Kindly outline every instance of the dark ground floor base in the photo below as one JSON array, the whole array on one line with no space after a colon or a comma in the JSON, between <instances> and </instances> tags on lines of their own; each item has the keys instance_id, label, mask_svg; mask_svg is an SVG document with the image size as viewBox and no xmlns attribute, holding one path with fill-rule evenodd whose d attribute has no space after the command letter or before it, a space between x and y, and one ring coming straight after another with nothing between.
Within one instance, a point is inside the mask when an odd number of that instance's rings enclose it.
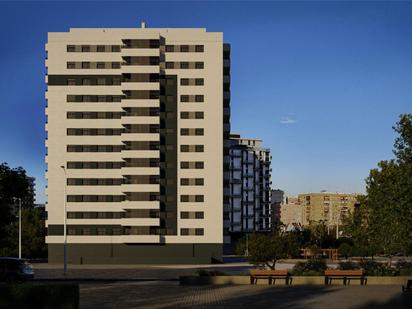
<instances>
[{"instance_id":1,"label":"dark ground floor base","mask_svg":"<svg viewBox=\"0 0 412 309\"><path fill-rule=\"evenodd\" d=\"M69 264L201 264L220 263L222 260L222 244L127 244L67 244L67 255ZM63 244L48 244L48 262L52 264L63 263L64 249Z\"/></svg>"}]
</instances>

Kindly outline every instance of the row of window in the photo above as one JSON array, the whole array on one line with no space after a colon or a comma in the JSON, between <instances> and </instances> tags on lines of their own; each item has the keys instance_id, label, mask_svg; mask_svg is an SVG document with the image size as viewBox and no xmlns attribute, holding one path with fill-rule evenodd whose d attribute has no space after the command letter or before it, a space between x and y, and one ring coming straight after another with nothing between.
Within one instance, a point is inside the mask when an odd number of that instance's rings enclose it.
<instances>
[{"instance_id":1,"label":"row of window","mask_svg":"<svg viewBox=\"0 0 412 309\"><path fill-rule=\"evenodd\" d=\"M167 52L182 52L186 53L191 52L204 52L204 45L166 45L165 50Z\"/></svg>"},{"instance_id":2,"label":"row of window","mask_svg":"<svg viewBox=\"0 0 412 309\"><path fill-rule=\"evenodd\" d=\"M204 62L166 62L166 69L204 69Z\"/></svg>"},{"instance_id":3,"label":"row of window","mask_svg":"<svg viewBox=\"0 0 412 309\"><path fill-rule=\"evenodd\" d=\"M180 101L183 102L195 102L197 103L204 102L204 95L181 95L180 97Z\"/></svg>"},{"instance_id":4,"label":"row of window","mask_svg":"<svg viewBox=\"0 0 412 309\"><path fill-rule=\"evenodd\" d=\"M124 82L158 82L159 80L158 75L154 76L156 74L147 74L129 74L130 76L129 78L125 77L124 78L118 77L107 77L81 78L83 77L75 78L67 78L66 84L70 86L79 86L81 85L86 86L91 85L96 86L103 85L101 86L110 85L120 85ZM180 78L180 86L204 86L204 78ZM50 81L50 85L62 85L62 83L54 82Z\"/></svg>"},{"instance_id":5,"label":"row of window","mask_svg":"<svg viewBox=\"0 0 412 309\"><path fill-rule=\"evenodd\" d=\"M183 152L204 152L204 145L201 145L197 144L199 145L181 145L180 147L180 151Z\"/></svg>"},{"instance_id":6,"label":"row of window","mask_svg":"<svg viewBox=\"0 0 412 309\"><path fill-rule=\"evenodd\" d=\"M119 169L123 167L159 167L160 161L156 158L126 158L125 162L121 162L99 161L88 161L84 162L80 161L71 161L67 162L67 169ZM183 161L179 163L181 169L204 169L204 161Z\"/></svg>"},{"instance_id":7,"label":"row of window","mask_svg":"<svg viewBox=\"0 0 412 309\"><path fill-rule=\"evenodd\" d=\"M127 192L126 195L67 195L67 202L71 202L75 203L82 202L111 202L134 201L159 201L159 193L149 192ZM204 195L180 195L180 202L204 202Z\"/></svg>"},{"instance_id":8,"label":"row of window","mask_svg":"<svg viewBox=\"0 0 412 309\"><path fill-rule=\"evenodd\" d=\"M130 230L124 229L120 227L110 227L112 228L102 227L91 228L83 227L84 228L79 227L73 228L75 227L68 227L67 231L68 235L74 236L75 235L156 235L155 231L151 232L144 230L146 227L141 227L144 229L143 233L141 233L135 228L139 227L131 227ZM181 228L179 233L183 236L200 236L204 235L204 228ZM166 233L169 234L171 233Z\"/></svg>"},{"instance_id":9,"label":"row of window","mask_svg":"<svg viewBox=\"0 0 412 309\"><path fill-rule=\"evenodd\" d=\"M120 52L122 48L118 45L67 45L66 47L66 51L69 52Z\"/></svg>"},{"instance_id":10,"label":"row of window","mask_svg":"<svg viewBox=\"0 0 412 309\"><path fill-rule=\"evenodd\" d=\"M195 212L184 211L180 212L180 218L183 219L204 219L204 212L197 211Z\"/></svg>"},{"instance_id":11,"label":"row of window","mask_svg":"<svg viewBox=\"0 0 412 309\"><path fill-rule=\"evenodd\" d=\"M204 179L202 178L181 178L180 180L180 184L183 186L203 186L204 184Z\"/></svg>"},{"instance_id":12,"label":"row of window","mask_svg":"<svg viewBox=\"0 0 412 309\"><path fill-rule=\"evenodd\" d=\"M181 228L180 231L180 235L183 236L200 236L204 235L204 229L202 228Z\"/></svg>"},{"instance_id":13,"label":"row of window","mask_svg":"<svg viewBox=\"0 0 412 309\"><path fill-rule=\"evenodd\" d=\"M67 95L67 99L66 97L67 102L88 102L92 103L97 102L111 102L109 103L116 102L121 102L121 100L126 96L110 95Z\"/></svg>"},{"instance_id":14,"label":"row of window","mask_svg":"<svg viewBox=\"0 0 412 309\"><path fill-rule=\"evenodd\" d=\"M160 143L157 141L126 141L124 145L67 145L67 152L120 152L123 150L160 150ZM204 145L180 145L180 152L204 152ZM170 145L166 145L166 149L172 149Z\"/></svg>"},{"instance_id":15,"label":"row of window","mask_svg":"<svg viewBox=\"0 0 412 309\"><path fill-rule=\"evenodd\" d=\"M159 116L159 108L134 108L129 110L129 112L125 111L126 112L67 112L67 119L121 119L122 117L139 116ZM180 119L204 119L204 112L180 112ZM167 113L168 118L174 118L174 113Z\"/></svg>"},{"instance_id":16,"label":"row of window","mask_svg":"<svg viewBox=\"0 0 412 309\"><path fill-rule=\"evenodd\" d=\"M121 62L93 62L87 61L79 62L69 61L71 62L67 62L67 69L120 69L121 67Z\"/></svg>"},{"instance_id":17,"label":"row of window","mask_svg":"<svg viewBox=\"0 0 412 309\"><path fill-rule=\"evenodd\" d=\"M121 62L100 62L84 61L80 62L70 61L66 63L67 69L120 69L122 64ZM204 69L204 62L199 61L195 62L166 62L165 67L167 69ZM141 66L142 65L156 65L159 63L153 60L152 60L147 62L142 62ZM138 64L138 62L125 62L124 65L133 65Z\"/></svg>"},{"instance_id":18,"label":"row of window","mask_svg":"<svg viewBox=\"0 0 412 309\"><path fill-rule=\"evenodd\" d=\"M117 136L123 133L158 133L160 129L156 128L152 128L148 127L150 125L141 125L145 127L139 128L133 127L133 129L115 128L67 128L67 136ZM204 128L181 128L180 133L183 136L204 136Z\"/></svg>"}]
</instances>

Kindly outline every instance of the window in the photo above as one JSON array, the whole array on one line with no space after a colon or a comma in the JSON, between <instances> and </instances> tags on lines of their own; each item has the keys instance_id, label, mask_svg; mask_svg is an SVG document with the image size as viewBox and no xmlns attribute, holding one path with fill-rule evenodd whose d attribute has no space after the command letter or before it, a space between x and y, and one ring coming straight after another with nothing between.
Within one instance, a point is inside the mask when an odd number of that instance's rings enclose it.
<instances>
[{"instance_id":1,"label":"window","mask_svg":"<svg viewBox=\"0 0 412 309\"><path fill-rule=\"evenodd\" d=\"M196 228L195 231L195 235L200 236L204 235L204 229L202 228Z\"/></svg>"},{"instance_id":2,"label":"window","mask_svg":"<svg viewBox=\"0 0 412 309\"><path fill-rule=\"evenodd\" d=\"M82 62L82 66L81 64L82 69L89 69L90 67L90 62Z\"/></svg>"},{"instance_id":3,"label":"window","mask_svg":"<svg viewBox=\"0 0 412 309\"><path fill-rule=\"evenodd\" d=\"M189 45L181 45L180 48L180 52L189 52Z\"/></svg>"},{"instance_id":4,"label":"window","mask_svg":"<svg viewBox=\"0 0 412 309\"><path fill-rule=\"evenodd\" d=\"M100 228L102 227L98 228L97 229L97 235L106 235L106 228Z\"/></svg>"},{"instance_id":5,"label":"window","mask_svg":"<svg viewBox=\"0 0 412 309\"><path fill-rule=\"evenodd\" d=\"M181 85L189 85L189 79L187 78L182 78L181 81Z\"/></svg>"},{"instance_id":6,"label":"window","mask_svg":"<svg viewBox=\"0 0 412 309\"><path fill-rule=\"evenodd\" d=\"M195 81L195 85L199 86L204 85L204 79L202 78L196 78Z\"/></svg>"},{"instance_id":7,"label":"window","mask_svg":"<svg viewBox=\"0 0 412 309\"><path fill-rule=\"evenodd\" d=\"M105 46L103 45L97 45L97 47L96 51L99 52L105 52Z\"/></svg>"},{"instance_id":8,"label":"window","mask_svg":"<svg viewBox=\"0 0 412 309\"><path fill-rule=\"evenodd\" d=\"M189 69L189 62L180 62L180 68L183 69Z\"/></svg>"},{"instance_id":9,"label":"window","mask_svg":"<svg viewBox=\"0 0 412 309\"><path fill-rule=\"evenodd\" d=\"M196 128L195 131L195 135L199 136L203 136L204 134L204 129L202 128Z\"/></svg>"},{"instance_id":10,"label":"window","mask_svg":"<svg viewBox=\"0 0 412 309\"><path fill-rule=\"evenodd\" d=\"M195 68L198 69L203 69L204 67L204 63L202 62L195 62Z\"/></svg>"},{"instance_id":11,"label":"window","mask_svg":"<svg viewBox=\"0 0 412 309\"><path fill-rule=\"evenodd\" d=\"M68 79L67 81L67 85L73 86L71 85L76 85L76 80L74 79Z\"/></svg>"},{"instance_id":12,"label":"window","mask_svg":"<svg viewBox=\"0 0 412 309\"><path fill-rule=\"evenodd\" d=\"M112 64L112 68L115 69L121 68L120 67L120 63L118 62L113 62Z\"/></svg>"},{"instance_id":13,"label":"window","mask_svg":"<svg viewBox=\"0 0 412 309\"><path fill-rule=\"evenodd\" d=\"M90 52L90 46L86 45L82 45L81 50L83 52Z\"/></svg>"},{"instance_id":14,"label":"window","mask_svg":"<svg viewBox=\"0 0 412 309\"><path fill-rule=\"evenodd\" d=\"M82 81L82 85L91 85L91 80L89 79L83 79Z\"/></svg>"},{"instance_id":15,"label":"window","mask_svg":"<svg viewBox=\"0 0 412 309\"><path fill-rule=\"evenodd\" d=\"M83 235L91 235L91 229L89 228L83 228L82 233L83 231Z\"/></svg>"},{"instance_id":16,"label":"window","mask_svg":"<svg viewBox=\"0 0 412 309\"><path fill-rule=\"evenodd\" d=\"M202 45L196 45L195 48L195 52L204 52L204 46Z\"/></svg>"},{"instance_id":17,"label":"window","mask_svg":"<svg viewBox=\"0 0 412 309\"><path fill-rule=\"evenodd\" d=\"M204 102L204 96L202 95L195 95L195 102Z\"/></svg>"},{"instance_id":18,"label":"window","mask_svg":"<svg viewBox=\"0 0 412 309\"><path fill-rule=\"evenodd\" d=\"M204 169L204 162L198 161L196 162L195 163L195 169Z\"/></svg>"},{"instance_id":19,"label":"window","mask_svg":"<svg viewBox=\"0 0 412 309\"><path fill-rule=\"evenodd\" d=\"M76 50L76 49L75 45L67 45L67 52L75 52Z\"/></svg>"},{"instance_id":20,"label":"window","mask_svg":"<svg viewBox=\"0 0 412 309\"><path fill-rule=\"evenodd\" d=\"M104 78L97 78L97 85L105 85L106 83L106 79ZM102 98L106 98L103 96L98 96L98 101L102 102L105 100L99 100Z\"/></svg>"},{"instance_id":21,"label":"window","mask_svg":"<svg viewBox=\"0 0 412 309\"><path fill-rule=\"evenodd\" d=\"M181 212L181 219L189 219L189 212Z\"/></svg>"},{"instance_id":22,"label":"window","mask_svg":"<svg viewBox=\"0 0 412 309\"><path fill-rule=\"evenodd\" d=\"M183 235L187 236L188 234L189 236L189 229L187 228L181 228L180 230L180 234Z\"/></svg>"},{"instance_id":23,"label":"window","mask_svg":"<svg viewBox=\"0 0 412 309\"><path fill-rule=\"evenodd\" d=\"M195 218L198 219L203 219L204 217L204 212L195 212Z\"/></svg>"},{"instance_id":24,"label":"window","mask_svg":"<svg viewBox=\"0 0 412 309\"><path fill-rule=\"evenodd\" d=\"M116 45L113 45L111 49L112 52L120 52L120 46Z\"/></svg>"},{"instance_id":25,"label":"window","mask_svg":"<svg viewBox=\"0 0 412 309\"><path fill-rule=\"evenodd\" d=\"M75 228L71 228L69 227L67 231L68 233L68 235L76 235L76 229Z\"/></svg>"},{"instance_id":26,"label":"window","mask_svg":"<svg viewBox=\"0 0 412 309\"><path fill-rule=\"evenodd\" d=\"M190 99L189 95L181 95L180 97L180 101L183 102L189 102L189 97Z\"/></svg>"},{"instance_id":27,"label":"window","mask_svg":"<svg viewBox=\"0 0 412 309\"><path fill-rule=\"evenodd\" d=\"M97 62L96 64L96 68L99 69L104 69L105 67L105 63L103 62Z\"/></svg>"},{"instance_id":28,"label":"window","mask_svg":"<svg viewBox=\"0 0 412 309\"><path fill-rule=\"evenodd\" d=\"M172 45L166 45L166 52L174 52L174 46Z\"/></svg>"},{"instance_id":29,"label":"window","mask_svg":"<svg viewBox=\"0 0 412 309\"><path fill-rule=\"evenodd\" d=\"M75 66L75 62L67 62L67 69L75 69L76 65Z\"/></svg>"},{"instance_id":30,"label":"window","mask_svg":"<svg viewBox=\"0 0 412 309\"><path fill-rule=\"evenodd\" d=\"M166 69L174 69L174 62L166 62Z\"/></svg>"}]
</instances>

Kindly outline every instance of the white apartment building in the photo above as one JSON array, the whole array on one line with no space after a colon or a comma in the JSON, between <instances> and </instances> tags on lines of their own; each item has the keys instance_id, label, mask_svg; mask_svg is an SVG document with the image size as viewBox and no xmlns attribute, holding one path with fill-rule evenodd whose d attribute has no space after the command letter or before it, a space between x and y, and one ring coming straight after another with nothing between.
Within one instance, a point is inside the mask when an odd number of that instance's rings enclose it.
<instances>
[{"instance_id":1,"label":"white apartment building","mask_svg":"<svg viewBox=\"0 0 412 309\"><path fill-rule=\"evenodd\" d=\"M230 134L230 164L229 168L230 172L230 189L225 192L228 199L228 206L225 205L224 221L225 233L225 244L231 241L230 237L235 238L245 233L264 231L270 231L271 227L271 204L270 200L271 192L271 156L270 149L262 148L262 141L257 139L242 138L237 134Z\"/></svg>"},{"instance_id":2,"label":"white apartment building","mask_svg":"<svg viewBox=\"0 0 412 309\"><path fill-rule=\"evenodd\" d=\"M207 263L221 259L223 239L223 178L224 137L228 138L230 110L230 65L229 46L223 43L223 33L196 29L146 28L143 23L141 28L115 28L72 29L68 32L53 32L48 34L46 67L47 133L47 215L49 262L55 263L63 261L64 223L66 214L68 253L68 263Z\"/></svg>"}]
</instances>

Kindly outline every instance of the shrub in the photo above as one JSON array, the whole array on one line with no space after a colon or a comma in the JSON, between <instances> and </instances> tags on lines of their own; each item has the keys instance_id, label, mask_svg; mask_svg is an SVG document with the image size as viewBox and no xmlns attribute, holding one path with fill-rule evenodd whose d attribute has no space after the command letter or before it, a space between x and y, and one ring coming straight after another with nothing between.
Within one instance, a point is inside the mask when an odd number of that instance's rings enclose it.
<instances>
[{"instance_id":1,"label":"shrub","mask_svg":"<svg viewBox=\"0 0 412 309\"><path fill-rule=\"evenodd\" d=\"M412 262L410 262L403 260L399 260L396 265L396 268L400 276L412 276Z\"/></svg>"},{"instance_id":2,"label":"shrub","mask_svg":"<svg viewBox=\"0 0 412 309\"><path fill-rule=\"evenodd\" d=\"M324 271L326 270L327 266L325 262L321 260L309 260L305 262L299 262L293 267L292 272L291 270L292 275L305 276L320 276L324 275Z\"/></svg>"},{"instance_id":3,"label":"shrub","mask_svg":"<svg viewBox=\"0 0 412 309\"><path fill-rule=\"evenodd\" d=\"M360 269L360 265L358 263L350 262L339 262L338 269L343 270L347 270Z\"/></svg>"},{"instance_id":4,"label":"shrub","mask_svg":"<svg viewBox=\"0 0 412 309\"><path fill-rule=\"evenodd\" d=\"M199 276L224 276L227 274L223 272L218 270L208 270L200 269L196 271Z\"/></svg>"},{"instance_id":5,"label":"shrub","mask_svg":"<svg viewBox=\"0 0 412 309\"><path fill-rule=\"evenodd\" d=\"M353 255L353 250L352 246L347 243L342 243L339 247L338 249L339 255L344 256L346 258L347 258Z\"/></svg>"},{"instance_id":6,"label":"shrub","mask_svg":"<svg viewBox=\"0 0 412 309\"><path fill-rule=\"evenodd\" d=\"M0 286L0 308L31 308L54 309L64 308L65 309L79 309L79 288L78 284L41 284L27 283L25 284L17 284Z\"/></svg>"},{"instance_id":7,"label":"shrub","mask_svg":"<svg viewBox=\"0 0 412 309\"><path fill-rule=\"evenodd\" d=\"M360 267L364 270L366 275L371 276L395 276L399 274L398 270L387 265L374 261L368 260L364 260L359 263Z\"/></svg>"}]
</instances>

